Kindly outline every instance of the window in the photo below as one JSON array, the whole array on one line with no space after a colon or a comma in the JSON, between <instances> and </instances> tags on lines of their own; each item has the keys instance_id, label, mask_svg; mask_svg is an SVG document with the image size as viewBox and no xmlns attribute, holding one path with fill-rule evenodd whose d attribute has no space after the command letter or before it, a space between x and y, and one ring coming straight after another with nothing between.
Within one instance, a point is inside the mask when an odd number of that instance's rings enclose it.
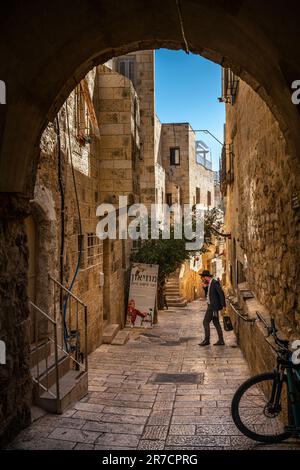
<instances>
[{"instance_id":1,"label":"window","mask_svg":"<svg viewBox=\"0 0 300 470\"><path fill-rule=\"evenodd\" d=\"M234 104L238 89L238 85L239 81L238 77L233 73L231 69L227 68L223 68L222 71L222 96L219 100L233 105Z\"/></svg>"},{"instance_id":2,"label":"window","mask_svg":"<svg viewBox=\"0 0 300 470\"><path fill-rule=\"evenodd\" d=\"M135 86L136 82L136 76L135 72L136 68L135 58L133 57L123 57L118 59L117 64L117 72L126 77L130 80L131 80L134 86Z\"/></svg>"},{"instance_id":3,"label":"window","mask_svg":"<svg viewBox=\"0 0 300 470\"><path fill-rule=\"evenodd\" d=\"M212 202L211 197L211 192L209 191L207 191L207 205L210 206L211 206Z\"/></svg>"},{"instance_id":4,"label":"window","mask_svg":"<svg viewBox=\"0 0 300 470\"><path fill-rule=\"evenodd\" d=\"M101 256L100 249L100 241L98 237L93 233L88 233L87 242L87 263L88 267L94 266L100 263L100 254Z\"/></svg>"},{"instance_id":5,"label":"window","mask_svg":"<svg viewBox=\"0 0 300 470\"><path fill-rule=\"evenodd\" d=\"M180 148L178 147L174 147L170 148L170 165L180 165Z\"/></svg>"},{"instance_id":6,"label":"window","mask_svg":"<svg viewBox=\"0 0 300 470\"><path fill-rule=\"evenodd\" d=\"M201 200L200 192L200 188L197 187L196 190L196 204L200 204L200 198Z\"/></svg>"},{"instance_id":7,"label":"window","mask_svg":"<svg viewBox=\"0 0 300 470\"><path fill-rule=\"evenodd\" d=\"M167 193L166 196L167 205L170 207L172 206L172 195L171 193Z\"/></svg>"}]
</instances>

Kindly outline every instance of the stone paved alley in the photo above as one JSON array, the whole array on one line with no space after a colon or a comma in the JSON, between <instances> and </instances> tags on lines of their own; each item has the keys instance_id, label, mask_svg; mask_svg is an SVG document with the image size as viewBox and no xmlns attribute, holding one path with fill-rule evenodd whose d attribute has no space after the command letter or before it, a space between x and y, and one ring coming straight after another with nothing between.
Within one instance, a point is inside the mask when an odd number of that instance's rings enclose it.
<instances>
[{"instance_id":1,"label":"stone paved alley","mask_svg":"<svg viewBox=\"0 0 300 470\"><path fill-rule=\"evenodd\" d=\"M62 415L45 415L33 423L30 428L24 430L9 447L17 449L92 449L100 450L129 449L175 450L210 449L263 449L269 448L296 449L296 443L291 442L273 446L265 446L254 442L241 435L233 423L230 414L230 404L232 396L238 385L249 376L249 370L239 348L235 346L235 339L232 333L225 333L226 347L199 347L198 343L202 336L200 323L205 309L205 301L196 301L185 308L160 312L158 325L150 330L130 330L130 340L124 346L102 345L89 358L89 394L82 400ZM202 383L155 383L155 378L157 373L187 373L200 374L197 381ZM212 327L212 344L216 338Z\"/></svg>"}]
</instances>

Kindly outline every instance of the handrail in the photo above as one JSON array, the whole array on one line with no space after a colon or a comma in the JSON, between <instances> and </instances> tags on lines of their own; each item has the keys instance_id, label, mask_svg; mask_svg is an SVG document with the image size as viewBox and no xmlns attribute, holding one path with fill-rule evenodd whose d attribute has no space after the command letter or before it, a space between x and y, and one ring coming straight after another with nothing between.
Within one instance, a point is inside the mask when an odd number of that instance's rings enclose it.
<instances>
[{"instance_id":1,"label":"handrail","mask_svg":"<svg viewBox=\"0 0 300 470\"><path fill-rule=\"evenodd\" d=\"M55 322L57 321L55 321L48 315L35 304L31 301L29 299L29 304L31 305L42 314L46 317L48 321L49 321L54 325L58 324Z\"/></svg>"},{"instance_id":2,"label":"handrail","mask_svg":"<svg viewBox=\"0 0 300 470\"><path fill-rule=\"evenodd\" d=\"M64 353L69 356L72 361L78 365L81 366L81 363L80 363L70 355L71 354L59 345L57 343L57 348ZM51 338L48 339L53 343L54 343L54 340Z\"/></svg>"},{"instance_id":3,"label":"handrail","mask_svg":"<svg viewBox=\"0 0 300 470\"><path fill-rule=\"evenodd\" d=\"M40 386L38 387L40 387L45 391L49 393L49 394L53 396L53 398L56 398L56 395L54 394L42 384L40 383L39 382L36 378L32 377L32 380Z\"/></svg>"},{"instance_id":4,"label":"handrail","mask_svg":"<svg viewBox=\"0 0 300 470\"><path fill-rule=\"evenodd\" d=\"M82 354L80 340L83 337L84 347L85 370L87 373L88 367L88 308L86 304L71 291L49 274L49 278L53 285L53 298L54 314L56 317L56 293L59 292L61 297L62 290L66 293L67 299L65 302L64 307L60 306L61 324L61 345L60 349L68 354L76 365L81 369L82 365L78 359ZM74 359L72 352L76 355Z\"/></svg>"},{"instance_id":5,"label":"handrail","mask_svg":"<svg viewBox=\"0 0 300 470\"><path fill-rule=\"evenodd\" d=\"M86 307L86 304L80 299L75 295L74 295L72 291L71 291L50 275L49 274L49 278L61 288L71 296L79 303L84 307Z\"/></svg>"},{"instance_id":6,"label":"handrail","mask_svg":"<svg viewBox=\"0 0 300 470\"><path fill-rule=\"evenodd\" d=\"M38 384L38 395L40 398L40 390L42 389L46 391L56 399L57 403L57 409L59 409L60 394L59 379L58 351L57 336L57 322L54 320L45 312L39 307L31 301L29 299L29 304L34 310L35 343L36 359L36 363L37 377L32 379ZM39 364L40 366L39 350L40 346L39 341L39 324L37 316L36 311L40 313L48 322L50 322L53 328L53 340L49 337L47 339L53 341L54 345L54 361L55 369L56 391L56 397L49 389L49 378L48 355L48 351L46 347L45 351L45 357L41 359L45 361L45 375L47 386L45 387L41 380L44 374L40 375Z\"/></svg>"},{"instance_id":7,"label":"handrail","mask_svg":"<svg viewBox=\"0 0 300 470\"><path fill-rule=\"evenodd\" d=\"M255 318L249 318L244 316L240 313L229 299L227 296L227 300L230 306L234 311L238 317L242 319L243 321L251 323L255 323L257 319Z\"/></svg>"}]
</instances>

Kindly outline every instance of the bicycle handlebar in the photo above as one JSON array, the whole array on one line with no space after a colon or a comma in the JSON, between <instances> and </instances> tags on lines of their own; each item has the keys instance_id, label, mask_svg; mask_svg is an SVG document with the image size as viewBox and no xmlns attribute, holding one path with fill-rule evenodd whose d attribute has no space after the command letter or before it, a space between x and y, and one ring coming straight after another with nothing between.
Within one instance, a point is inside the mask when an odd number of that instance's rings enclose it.
<instances>
[{"instance_id":1,"label":"bicycle handlebar","mask_svg":"<svg viewBox=\"0 0 300 470\"><path fill-rule=\"evenodd\" d=\"M278 331L276 327L274 318L271 318L271 326L268 325L266 321L259 312L255 312L258 318L264 325L267 330L268 334L267 338L271 335L272 335L276 344L282 351L289 352L288 345L288 341L283 340L279 339L276 333ZM265 340L270 344L269 341Z\"/></svg>"}]
</instances>

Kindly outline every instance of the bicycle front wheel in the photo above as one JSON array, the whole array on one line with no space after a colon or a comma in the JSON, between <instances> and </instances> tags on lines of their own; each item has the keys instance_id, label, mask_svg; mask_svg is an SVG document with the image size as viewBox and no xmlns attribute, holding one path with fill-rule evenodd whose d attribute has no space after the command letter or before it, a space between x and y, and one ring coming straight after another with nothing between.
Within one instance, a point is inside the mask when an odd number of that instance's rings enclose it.
<instances>
[{"instance_id":1,"label":"bicycle front wheel","mask_svg":"<svg viewBox=\"0 0 300 470\"><path fill-rule=\"evenodd\" d=\"M289 424L289 409L286 377L280 385L277 373L265 373L251 378L242 384L236 392L233 398L231 408L232 417L237 428L245 435L253 440L265 443L277 443L289 438L292 435L284 429ZM279 405L276 407L276 398L279 394Z\"/></svg>"}]
</instances>

